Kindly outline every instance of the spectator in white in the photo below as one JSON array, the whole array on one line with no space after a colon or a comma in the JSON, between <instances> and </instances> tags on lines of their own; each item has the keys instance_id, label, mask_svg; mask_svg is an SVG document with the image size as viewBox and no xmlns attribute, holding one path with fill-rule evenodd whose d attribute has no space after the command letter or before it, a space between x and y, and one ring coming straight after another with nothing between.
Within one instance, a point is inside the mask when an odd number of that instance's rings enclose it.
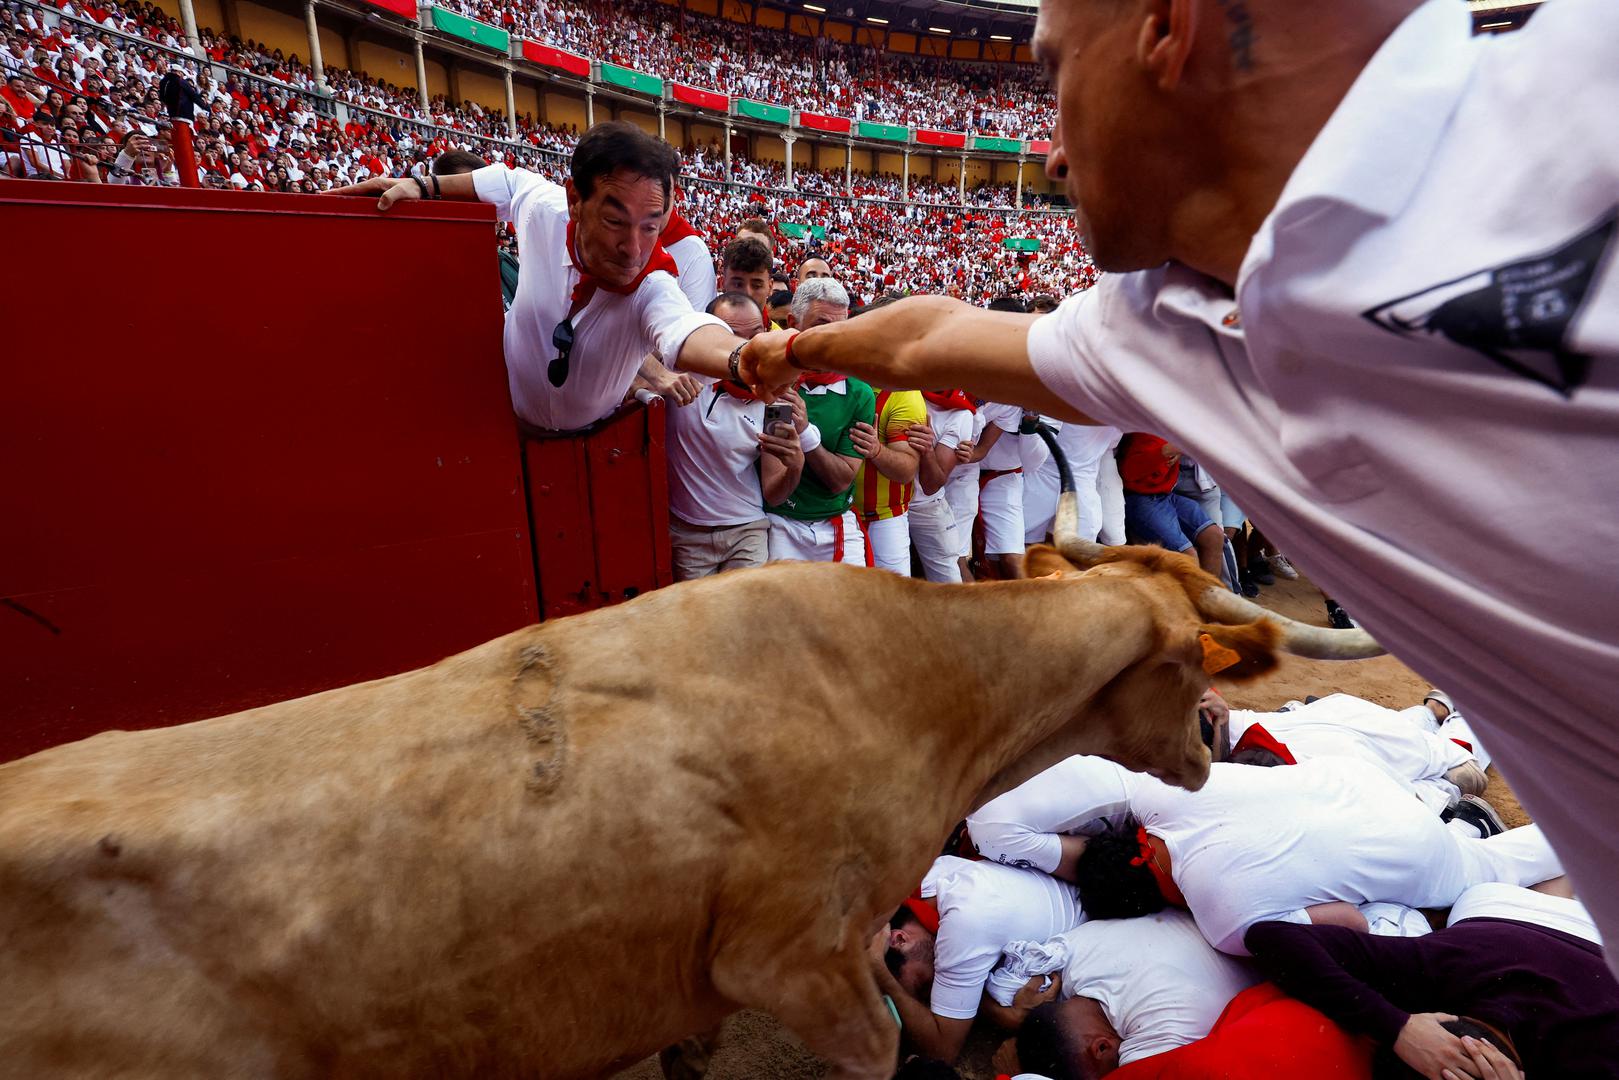
<instances>
[{"instance_id":1,"label":"spectator in white","mask_svg":"<svg viewBox=\"0 0 1619 1080\"><path fill-rule=\"evenodd\" d=\"M1050 455L1045 443L1036 435L1020 435L1021 425L1039 419L1014 405L986 401L979 410L984 422L984 434L979 443L981 451L978 498L978 513L983 527L984 555L996 563L999 577L1014 578L1021 576L1026 531L1023 513L1024 470L1041 466Z\"/></svg>"},{"instance_id":2,"label":"spectator in white","mask_svg":"<svg viewBox=\"0 0 1619 1080\"><path fill-rule=\"evenodd\" d=\"M1561 866L1536 825L1523 826L1482 840L1452 831L1380 767L1351 758L1324 758L1275 769L1216 761L1202 790L1193 793L1096 757L1078 756L1061 762L969 815L968 828L979 851L988 858L1045 871L1075 882L1088 915L1095 918L1132 917L1175 906L1189 909L1209 944L1232 955L1246 955L1242 937L1251 924L1269 920L1368 927L1360 905L1383 902L1415 908L1448 907L1466 888L1489 880L1529 886L1561 876ZM1076 833L1104 816L1127 814L1120 825L1093 837Z\"/></svg>"},{"instance_id":3,"label":"spectator in white","mask_svg":"<svg viewBox=\"0 0 1619 1080\"><path fill-rule=\"evenodd\" d=\"M771 253L773 258L775 251L775 243L769 223L760 218L755 217L744 220L737 228L735 234L735 239L751 238L760 241Z\"/></svg>"},{"instance_id":4,"label":"spectator in white","mask_svg":"<svg viewBox=\"0 0 1619 1080\"><path fill-rule=\"evenodd\" d=\"M1434 714L1426 704L1399 712L1348 694L1333 694L1304 703L1292 702L1276 713L1229 709L1220 693L1210 690L1199 703L1200 714L1208 717L1214 729L1213 754L1216 760L1242 760L1249 764L1274 762L1246 758L1248 752L1297 762L1327 757L1352 757L1379 766L1395 780L1410 786L1413 793L1436 814L1456 807L1461 796L1481 796L1488 784L1484 770L1464 746L1427 729L1411 712L1432 718ZM1474 821L1477 804L1470 803L1464 820ZM1480 835L1503 831L1504 826L1492 827Z\"/></svg>"},{"instance_id":5,"label":"spectator in white","mask_svg":"<svg viewBox=\"0 0 1619 1080\"><path fill-rule=\"evenodd\" d=\"M794 285L800 284L805 281L823 277L828 278L834 277L830 264L824 259L817 256L810 256L800 261L794 276Z\"/></svg>"},{"instance_id":6,"label":"spectator in white","mask_svg":"<svg viewBox=\"0 0 1619 1080\"><path fill-rule=\"evenodd\" d=\"M666 366L716 378L733 377L743 342L718 318L693 310L677 279L678 267L657 241L668 221L678 158L669 145L624 122L593 127L578 143L565 187L537 175L495 164L469 174L428 179L379 177L337 191L341 194L378 195L381 210L402 201L430 197L478 198L495 204L499 220L514 221L525 264L505 327L505 351L514 406L521 418L542 428L565 430L584 427L610 413L628 393L645 352L654 351Z\"/></svg>"},{"instance_id":7,"label":"spectator in white","mask_svg":"<svg viewBox=\"0 0 1619 1080\"><path fill-rule=\"evenodd\" d=\"M1081 536L1094 541L1101 528L1101 501L1098 484L1101 466L1117 436L1113 429L1081 424L1067 424L1047 418L1046 425L1054 429L1056 443L1068 462L1079 499ZM1036 468L1024 472L1024 500L1025 540L1029 543L1039 542L1050 534L1055 514L1060 484L1058 465L1054 457L1049 456Z\"/></svg>"},{"instance_id":8,"label":"spectator in white","mask_svg":"<svg viewBox=\"0 0 1619 1080\"><path fill-rule=\"evenodd\" d=\"M801 399L792 394L793 420L765 432L766 406L743 387L728 380L712 380L691 404L668 413L668 452L670 523L675 580L691 580L727 570L761 566L768 560L768 529L763 505L785 500L798 484L804 463L799 434L807 422ZM719 295L708 308L744 340L762 331L759 307L749 296L732 292Z\"/></svg>"},{"instance_id":9,"label":"spectator in white","mask_svg":"<svg viewBox=\"0 0 1619 1080\"><path fill-rule=\"evenodd\" d=\"M958 583L962 581L961 540L955 514L945 492L957 470L967 467L972 455L976 405L960 391L923 391L929 414L928 434L933 438L934 447L921 454L915 490L908 509L910 538L917 551L928 581Z\"/></svg>"},{"instance_id":10,"label":"spectator in white","mask_svg":"<svg viewBox=\"0 0 1619 1080\"><path fill-rule=\"evenodd\" d=\"M1034 42L1058 89L1059 117L1046 167L1074 201L1102 281L1039 322L934 299L914 300L795 344L794 363L893 385L953 385L1055 414L1165 433L1202 459L1286 552L1402 660L1465 692L1459 705L1511 770L1514 791L1567 856L1573 878L1607 937L1619 939L1619 728L1607 721L1619 692L1619 622L1613 618L1613 583L1619 580L1619 471L1590 466L1619 454L1619 274L1615 274L1611 118L1619 102L1619 28L1604 0L1558 0L1510 36L1474 35L1469 13L1443 0L1388 0L1334 9L1270 0L1224 7L1175 2L1145 14L1128 5L1044 3ZM760 336L751 343L749 376L770 391L793 380L784 340ZM1581 553L1551 576L1521 573L1548 534ZM1493 176L1485 201L1454 199L1461 176ZM1483 485L1493 493L1486 506L1461 495Z\"/></svg>"},{"instance_id":11,"label":"spectator in white","mask_svg":"<svg viewBox=\"0 0 1619 1080\"><path fill-rule=\"evenodd\" d=\"M952 1063L959 1056L980 1006L991 971L1009 942L1020 940L1044 941L1079 925L1084 918L1073 886L1050 875L992 863L945 856L936 859L915 896L905 902L872 941L872 968L880 989L895 1003L906 1040L925 1056Z\"/></svg>"},{"instance_id":12,"label":"spectator in white","mask_svg":"<svg viewBox=\"0 0 1619 1080\"><path fill-rule=\"evenodd\" d=\"M1009 1013L1007 1026L1019 1029L1018 1059L1026 1068L1053 1056L1040 1045L1053 1041L1046 1028L1082 1027L1097 1031L1098 1038L1075 1040L1092 1057L1090 1075L1103 1075L1114 1068L1195 1042L1208 1034L1231 999L1261 979L1251 964L1210 948L1189 915L1177 908L1137 918L1088 921L1045 942L1017 941L1009 943L988 984L987 995ZM1042 1001L1060 1002L1041 1009Z\"/></svg>"}]
</instances>

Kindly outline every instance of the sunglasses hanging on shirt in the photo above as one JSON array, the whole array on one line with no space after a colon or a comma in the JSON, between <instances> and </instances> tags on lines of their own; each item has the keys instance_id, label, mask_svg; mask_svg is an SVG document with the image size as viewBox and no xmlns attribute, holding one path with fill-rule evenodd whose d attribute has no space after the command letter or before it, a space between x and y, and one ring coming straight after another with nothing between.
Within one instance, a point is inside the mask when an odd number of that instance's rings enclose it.
<instances>
[{"instance_id":1,"label":"sunglasses hanging on shirt","mask_svg":"<svg viewBox=\"0 0 1619 1080\"><path fill-rule=\"evenodd\" d=\"M572 322L572 313L555 327L552 337L552 344L558 350L557 355L548 366L548 379L553 386L560 388L566 381L569 375L571 352L574 342L574 328Z\"/></svg>"}]
</instances>

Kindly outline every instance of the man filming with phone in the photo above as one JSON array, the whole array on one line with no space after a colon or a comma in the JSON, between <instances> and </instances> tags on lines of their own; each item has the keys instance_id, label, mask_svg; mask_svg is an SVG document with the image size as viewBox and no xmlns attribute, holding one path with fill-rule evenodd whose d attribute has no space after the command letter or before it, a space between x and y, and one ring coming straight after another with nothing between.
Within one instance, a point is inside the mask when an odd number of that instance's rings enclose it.
<instances>
[{"instance_id":1,"label":"man filming with phone","mask_svg":"<svg viewBox=\"0 0 1619 1080\"><path fill-rule=\"evenodd\" d=\"M765 564L769 550L765 504L785 501L799 484L805 461L801 438L809 423L803 401L794 391L768 406L738 382L706 379L693 402L667 412L670 520L674 578L683 581ZM743 292L724 292L709 304L706 311L722 320L741 338L749 339L764 329L763 311L755 298Z\"/></svg>"}]
</instances>

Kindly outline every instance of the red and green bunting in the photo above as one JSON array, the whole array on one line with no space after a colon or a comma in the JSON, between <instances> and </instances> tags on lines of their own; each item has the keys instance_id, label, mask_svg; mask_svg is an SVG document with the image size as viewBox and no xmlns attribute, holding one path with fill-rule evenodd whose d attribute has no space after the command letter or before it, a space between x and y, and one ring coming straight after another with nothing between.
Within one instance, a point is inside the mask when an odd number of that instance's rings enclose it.
<instances>
[{"instance_id":1,"label":"red and green bunting","mask_svg":"<svg viewBox=\"0 0 1619 1080\"><path fill-rule=\"evenodd\" d=\"M1046 156L1050 154L1051 142L1048 138L1040 140L1029 140L1027 144L1027 153L1035 155Z\"/></svg>"},{"instance_id":2,"label":"red and green bunting","mask_svg":"<svg viewBox=\"0 0 1619 1080\"><path fill-rule=\"evenodd\" d=\"M608 63L603 61L600 65L600 74L602 82L655 97L662 97L663 81L659 77L632 69Z\"/></svg>"},{"instance_id":3,"label":"red and green bunting","mask_svg":"<svg viewBox=\"0 0 1619 1080\"><path fill-rule=\"evenodd\" d=\"M704 89L685 85L677 82L670 82L670 89L673 100L701 108L724 113L728 111L730 99L727 95Z\"/></svg>"},{"instance_id":4,"label":"red and green bunting","mask_svg":"<svg viewBox=\"0 0 1619 1080\"><path fill-rule=\"evenodd\" d=\"M1003 247L1009 250L1022 253L1035 253L1041 251L1041 244L1038 238L1009 237L1003 240Z\"/></svg>"},{"instance_id":5,"label":"red and green bunting","mask_svg":"<svg viewBox=\"0 0 1619 1080\"><path fill-rule=\"evenodd\" d=\"M736 101L736 111L737 115L786 126L791 123L791 113L787 107L738 97Z\"/></svg>"},{"instance_id":6,"label":"red and green bunting","mask_svg":"<svg viewBox=\"0 0 1619 1080\"><path fill-rule=\"evenodd\" d=\"M962 149L966 146L966 133L927 130L919 128L914 131L915 141L922 144L951 148Z\"/></svg>"},{"instance_id":7,"label":"red and green bunting","mask_svg":"<svg viewBox=\"0 0 1619 1080\"><path fill-rule=\"evenodd\" d=\"M910 135L910 129L903 125L882 124L861 121L857 127L857 134L863 138L900 142L908 142Z\"/></svg>"},{"instance_id":8,"label":"red and green bunting","mask_svg":"<svg viewBox=\"0 0 1619 1080\"><path fill-rule=\"evenodd\" d=\"M510 52L510 35L500 28L447 11L441 8L431 8L432 27L442 33L506 54Z\"/></svg>"},{"instance_id":9,"label":"red and green bunting","mask_svg":"<svg viewBox=\"0 0 1619 1080\"><path fill-rule=\"evenodd\" d=\"M832 116L828 116L800 111L798 115L798 126L802 128L846 135L851 132L853 125L850 119Z\"/></svg>"},{"instance_id":10,"label":"red and green bunting","mask_svg":"<svg viewBox=\"0 0 1619 1080\"><path fill-rule=\"evenodd\" d=\"M974 136L972 149L1016 154L1021 152L1023 148L1022 142L1016 139L982 136Z\"/></svg>"},{"instance_id":11,"label":"red and green bunting","mask_svg":"<svg viewBox=\"0 0 1619 1080\"><path fill-rule=\"evenodd\" d=\"M418 14L416 0L363 0L363 2L405 18L415 20Z\"/></svg>"},{"instance_id":12,"label":"red and green bunting","mask_svg":"<svg viewBox=\"0 0 1619 1080\"><path fill-rule=\"evenodd\" d=\"M589 78L591 66L590 60L584 57L532 41L524 40L522 44L522 54L525 59L536 64L561 70L583 78Z\"/></svg>"}]
</instances>

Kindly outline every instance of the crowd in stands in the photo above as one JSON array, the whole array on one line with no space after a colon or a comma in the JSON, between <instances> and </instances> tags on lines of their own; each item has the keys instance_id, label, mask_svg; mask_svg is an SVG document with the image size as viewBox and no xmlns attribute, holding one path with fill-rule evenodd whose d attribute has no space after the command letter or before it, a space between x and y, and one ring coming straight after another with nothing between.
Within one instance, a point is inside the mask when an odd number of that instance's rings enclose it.
<instances>
[{"instance_id":1,"label":"crowd in stands","mask_svg":"<svg viewBox=\"0 0 1619 1080\"><path fill-rule=\"evenodd\" d=\"M810 38L679 9L648 0L444 0L444 6L530 39L688 84L825 115L1019 138L1041 138L1051 133L1055 107L1038 69L1029 64L973 63L898 54L819 37Z\"/></svg>"},{"instance_id":2,"label":"crowd in stands","mask_svg":"<svg viewBox=\"0 0 1619 1080\"><path fill-rule=\"evenodd\" d=\"M506 117L500 112L436 97L423 111L417 92L328 65L327 85L352 108L343 125L317 110L313 73L297 57L202 30L201 36L208 55L230 73L221 83L205 68L194 80L204 109L195 120L196 154L205 185L314 194L373 176L421 172L432 158L448 149L465 149L560 178L579 131L518 117L519 149L506 142ZM870 291L955 291L978 300L1008 292L1065 294L1089 284L1095 275L1067 216L978 212L978 208L1010 206L1005 185L981 185L968 192L972 210L848 203L841 170L796 170L791 194L781 164L732 155L732 182L765 190L692 183L687 190L691 217L704 229L722 231L747 216L764 213L781 222L823 227L826 235L807 240L848 278ZM7 6L0 51L9 81L0 95L0 174L123 184L177 184L169 124L157 91L172 55L184 43L178 21L142 0L79 8L68 0L60 10L100 24L100 32L21 4ZM723 151L708 146L689 154L687 176L719 182L724 176ZM866 199L900 199L899 177L856 175L855 192ZM913 179L912 200L941 203L960 200L956 187ZM1009 235L1041 240L1038 258L1019 257L1001 246ZM139 46L125 34L153 43Z\"/></svg>"}]
</instances>

